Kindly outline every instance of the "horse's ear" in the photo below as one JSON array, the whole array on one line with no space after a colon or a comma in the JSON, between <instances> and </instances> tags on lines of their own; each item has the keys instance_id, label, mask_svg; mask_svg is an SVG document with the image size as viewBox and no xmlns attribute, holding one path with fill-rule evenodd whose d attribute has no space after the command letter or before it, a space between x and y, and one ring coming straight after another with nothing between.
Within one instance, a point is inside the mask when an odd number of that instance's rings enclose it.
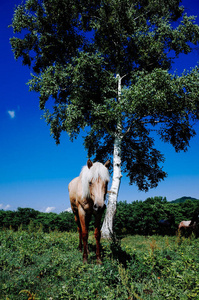
<instances>
[{"instance_id":1,"label":"horse's ear","mask_svg":"<svg viewBox=\"0 0 199 300\"><path fill-rule=\"evenodd\" d=\"M90 169L91 168L93 164L91 160L89 158L87 161L87 167Z\"/></svg>"},{"instance_id":2,"label":"horse's ear","mask_svg":"<svg viewBox=\"0 0 199 300\"><path fill-rule=\"evenodd\" d=\"M107 160L107 161L104 166L108 169L109 169L111 163L110 160Z\"/></svg>"}]
</instances>

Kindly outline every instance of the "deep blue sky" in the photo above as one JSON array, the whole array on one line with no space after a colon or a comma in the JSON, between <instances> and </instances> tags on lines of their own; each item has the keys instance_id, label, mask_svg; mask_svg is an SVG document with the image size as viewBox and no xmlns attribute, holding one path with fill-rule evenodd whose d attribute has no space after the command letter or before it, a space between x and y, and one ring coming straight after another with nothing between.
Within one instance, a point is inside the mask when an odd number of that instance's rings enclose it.
<instances>
[{"instance_id":1,"label":"deep blue sky","mask_svg":"<svg viewBox=\"0 0 199 300\"><path fill-rule=\"evenodd\" d=\"M14 210L18 207L30 207L42 211L48 211L60 212L70 207L67 187L69 182L78 175L83 165L85 165L87 160L87 154L84 150L81 137L73 143L70 142L66 134L62 134L61 143L58 147L49 133L49 128L41 117L42 113L39 109L39 104L38 95L28 91L28 87L26 83L29 79L30 70L26 67L22 66L20 62L14 60L9 42L9 38L13 36L12 29L7 27L11 22L15 5L22 2L18 0L1 0L0 5L0 11L1 15L0 22L0 58L1 62L0 83L0 177L0 209L7 209ZM166 196L168 201L184 196L189 196L199 198L199 123L195 128L198 135L191 140L188 152L175 153L174 149L168 144L164 144L157 141L157 147L164 153L166 160L164 164L164 170L168 173L168 177L155 189L150 190L149 193L139 192L136 186L129 186L127 177L123 176L118 200L126 200L129 202L136 200L144 200L148 197L161 196ZM188 56L181 55L174 67L180 74L185 68L188 69L195 66L199 60L199 52L196 51ZM199 4L198 0L184 0L182 3L186 8L188 15L199 15ZM199 23L199 17L196 22Z\"/></svg>"}]
</instances>

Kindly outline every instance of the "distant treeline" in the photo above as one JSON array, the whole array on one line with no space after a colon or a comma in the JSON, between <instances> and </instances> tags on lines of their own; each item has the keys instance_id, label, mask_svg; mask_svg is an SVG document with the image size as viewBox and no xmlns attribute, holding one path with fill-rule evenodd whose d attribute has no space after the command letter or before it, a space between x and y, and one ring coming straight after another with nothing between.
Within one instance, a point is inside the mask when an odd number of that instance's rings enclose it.
<instances>
[{"instance_id":1,"label":"distant treeline","mask_svg":"<svg viewBox=\"0 0 199 300\"><path fill-rule=\"evenodd\" d=\"M18 208L17 211L9 211L0 210L0 228L10 228L17 230L20 228L26 230L35 230L39 229L47 232L56 230L63 231L67 231L76 230L76 225L74 221L74 217L72 213L68 212L63 212L59 214L53 213L46 213L40 212L31 208Z\"/></svg>"},{"instance_id":2,"label":"distant treeline","mask_svg":"<svg viewBox=\"0 0 199 300\"><path fill-rule=\"evenodd\" d=\"M131 203L123 202L119 202L117 205L117 210L114 222L114 230L117 235L136 234L148 235L155 234L168 234L173 235L176 231L179 223L183 220L191 220L195 212L199 210L199 200L194 201L190 199L183 202L168 202L164 197L155 197L153 198L148 198L144 201L136 201ZM45 232L56 230L61 231L76 231L77 229L73 214L69 212L63 212L59 214L53 213L43 213L30 208L18 208L17 211L8 211L0 210L0 228L11 228L15 230L21 229L33 231L36 230L42 230ZM92 229L94 222L91 221L90 229Z\"/></svg>"},{"instance_id":3,"label":"distant treeline","mask_svg":"<svg viewBox=\"0 0 199 300\"><path fill-rule=\"evenodd\" d=\"M178 228L179 223L183 220L191 220L195 214L199 211L199 200L195 199L188 199L183 202L179 201L168 202L165 197L156 197L152 198L148 198L144 201L136 201L131 203L121 202L118 203L117 211L114 223L114 228L116 233L131 234L141 234L145 235L160 234L165 234L174 235Z\"/></svg>"}]
</instances>

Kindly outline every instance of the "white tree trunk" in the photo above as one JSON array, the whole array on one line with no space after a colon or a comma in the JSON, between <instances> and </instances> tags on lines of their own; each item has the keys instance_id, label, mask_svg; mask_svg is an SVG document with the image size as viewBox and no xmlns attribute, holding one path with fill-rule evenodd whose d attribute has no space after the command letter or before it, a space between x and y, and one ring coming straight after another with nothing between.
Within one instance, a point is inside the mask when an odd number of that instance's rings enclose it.
<instances>
[{"instance_id":1,"label":"white tree trunk","mask_svg":"<svg viewBox=\"0 0 199 300\"><path fill-rule=\"evenodd\" d=\"M114 146L113 161L113 173L112 184L111 188L109 192L109 196L107 208L106 213L102 227L101 231L103 239L104 238L111 238L111 237L113 233L113 222L116 211L117 199L122 175L121 172L121 154L122 134L122 130L121 123L122 122L118 121L117 128L117 130L115 134ZM117 76L118 80L118 100L120 103L121 93L121 78L118 74Z\"/></svg>"},{"instance_id":2,"label":"white tree trunk","mask_svg":"<svg viewBox=\"0 0 199 300\"><path fill-rule=\"evenodd\" d=\"M111 188L109 192L109 196L107 208L105 217L101 231L102 231L102 237L105 238L111 238L111 237L113 233L113 222L116 211L116 207L118 194L122 175L121 174L121 138L116 137L118 138L115 138L114 150L113 159L113 173L112 184Z\"/></svg>"}]
</instances>

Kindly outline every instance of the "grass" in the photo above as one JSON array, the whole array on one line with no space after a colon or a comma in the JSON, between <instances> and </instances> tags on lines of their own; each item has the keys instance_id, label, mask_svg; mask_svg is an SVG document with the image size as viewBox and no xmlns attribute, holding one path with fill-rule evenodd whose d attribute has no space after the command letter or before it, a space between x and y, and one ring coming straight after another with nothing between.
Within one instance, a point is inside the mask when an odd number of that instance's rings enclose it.
<instances>
[{"instance_id":1,"label":"grass","mask_svg":"<svg viewBox=\"0 0 199 300\"><path fill-rule=\"evenodd\" d=\"M0 262L0 299L11 300L26 300L83 299L131 299L145 300L152 299L178 299L182 300L189 299L199 299L199 240L192 237L188 239L179 236L173 237L153 236L149 237L139 236L128 236L120 240L112 239L114 241L102 240L102 252L103 264L97 266L95 256L95 240L90 232L89 245L90 254L88 264L82 264L82 255L77 249L79 236L75 233L63 233L57 232L43 233L41 229L36 232L32 230L26 231L20 230L16 232L4 229L1 233Z\"/></svg>"}]
</instances>

